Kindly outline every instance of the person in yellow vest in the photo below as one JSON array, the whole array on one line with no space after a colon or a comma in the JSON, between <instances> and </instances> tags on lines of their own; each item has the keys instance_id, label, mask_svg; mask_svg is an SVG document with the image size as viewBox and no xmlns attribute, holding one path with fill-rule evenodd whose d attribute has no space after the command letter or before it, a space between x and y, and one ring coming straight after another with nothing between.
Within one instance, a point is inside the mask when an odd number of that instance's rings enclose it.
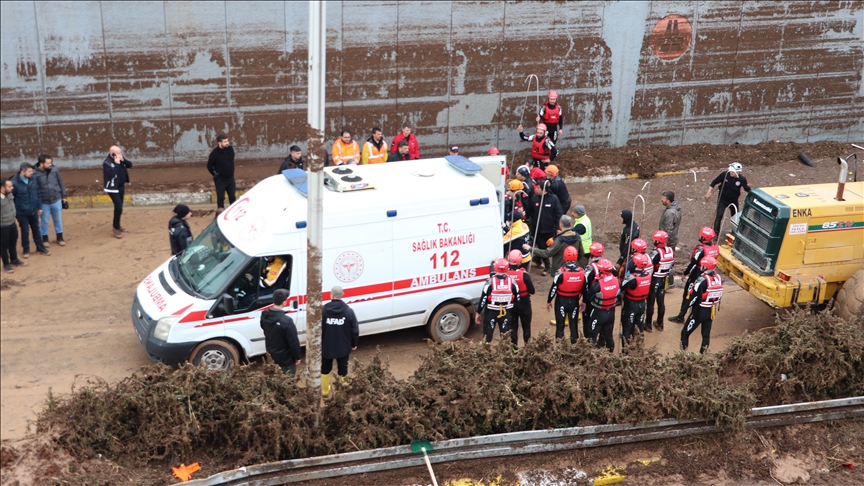
<instances>
[{"instance_id":1,"label":"person in yellow vest","mask_svg":"<svg viewBox=\"0 0 864 486\"><path fill-rule=\"evenodd\" d=\"M520 250L521 254L521 267L527 269L531 259L531 252L522 248L526 245L530 244L530 234L528 226L523 220L522 214L517 211L514 211L505 215L505 223L506 232L503 236L503 252L508 256L512 254L512 250Z\"/></svg>"},{"instance_id":2,"label":"person in yellow vest","mask_svg":"<svg viewBox=\"0 0 864 486\"><path fill-rule=\"evenodd\" d=\"M352 139L351 131L343 129L340 134L340 138L335 141L332 148L332 160L334 165L354 164L358 164L361 159L360 149L358 143Z\"/></svg>"},{"instance_id":3,"label":"person in yellow vest","mask_svg":"<svg viewBox=\"0 0 864 486\"><path fill-rule=\"evenodd\" d=\"M583 256L579 263L583 267L588 264L588 256L590 253L590 247L593 242L592 240L593 236L592 222L586 213L586 208L582 205L577 205L573 207L571 214L574 221L574 227L581 224L585 229L585 233L581 234L582 246L583 251L581 252Z\"/></svg>"},{"instance_id":4,"label":"person in yellow vest","mask_svg":"<svg viewBox=\"0 0 864 486\"><path fill-rule=\"evenodd\" d=\"M361 164L365 165L369 164L386 163L389 155L388 150L388 145L383 138L382 129L378 127L374 127L372 130L372 134L366 141L363 146L361 158Z\"/></svg>"},{"instance_id":5,"label":"person in yellow vest","mask_svg":"<svg viewBox=\"0 0 864 486\"><path fill-rule=\"evenodd\" d=\"M286 266L286 259L281 256L270 256L266 258L266 264L262 270L262 275L260 281L260 286L263 288L268 287L272 287L284 270Z\"/></svg>"}]
</instances>

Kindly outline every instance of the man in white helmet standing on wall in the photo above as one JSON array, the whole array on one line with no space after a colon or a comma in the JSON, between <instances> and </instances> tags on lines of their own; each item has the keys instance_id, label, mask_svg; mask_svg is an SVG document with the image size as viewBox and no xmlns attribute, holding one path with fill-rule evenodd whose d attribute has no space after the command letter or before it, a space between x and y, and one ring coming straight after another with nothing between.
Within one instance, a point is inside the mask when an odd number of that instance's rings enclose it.
<instances>
[{"instance_id":1,"label":"man in white helmet standing on wall","mask_svg":"<svg viewBox=\"0 0 864 486\"><path fill-rule=\"evenodd\" d=\"M713 189L716 185L720 184L718 200L713 228L715 233L719 234L722 220L725 210L730 204L734 204L735 209L739 207L739 201L740 193L742 188L749 193L751 189L742 173L744 167L738 162L734 162L729 165L727 170L721 173L711 182L708 190L705 195L705 201L709 200ZM734 216L737 210L730 207L730 215Z\"/></svg>"}]
</instances>

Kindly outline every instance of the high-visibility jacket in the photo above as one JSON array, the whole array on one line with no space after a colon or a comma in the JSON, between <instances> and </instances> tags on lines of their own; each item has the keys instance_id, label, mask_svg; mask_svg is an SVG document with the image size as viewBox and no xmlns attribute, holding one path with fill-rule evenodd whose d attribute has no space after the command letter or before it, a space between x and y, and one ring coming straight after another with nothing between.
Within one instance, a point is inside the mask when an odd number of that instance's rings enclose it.
<instances>
[{"instance_id":1,"label":"high-visibility jacket","mask_svg":"<svg viewBox=\"0 0 864 486\"><path fill-rule=\"evenodd\" d=\"M361 158L361 164L369 164L386 163L389 155L387 142L382 139L380 142L380 148L371 137L364 143Z\"/></svg>"},{"instance_id":2,"label":"high-visibility jacket","mask_svg":"<svg viewBox=\"0 0 864 486\"><path fill-rule=\"evenodd\" d=\"M359 163L361 159L361 155L359 146L357 142L353 140L346 144L339 138L334 143L332 149L332 159L334 165L340 165L344 164L350 160L353 160Z\"/></svg>"},{"instance_id":3,"label":"high-visibility jacket","mask_svg":"<svg viewBox=\"0 0 864 486\"><path fill-rule=\"evenodd\" d=\"M585 233L581 237L584 254L589 254L589 250L590 246L593 242L593 238L592 223L590 219L586 214L581 217L574 220L574 229L577 224L582 224L585 229Z\"/></svg>"}]
</instances>

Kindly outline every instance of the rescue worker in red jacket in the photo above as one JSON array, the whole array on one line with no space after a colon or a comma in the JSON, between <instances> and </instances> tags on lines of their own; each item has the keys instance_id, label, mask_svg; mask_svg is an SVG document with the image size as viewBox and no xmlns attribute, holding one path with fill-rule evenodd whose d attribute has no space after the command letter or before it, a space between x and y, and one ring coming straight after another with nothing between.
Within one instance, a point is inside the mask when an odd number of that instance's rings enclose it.
<instances>
[{"instance_id":1,"label":"rescue worker in red jacket","mask_svg":"<svg viewBox=\"0 0 864 486\"><path fill-rule=\"evenodd\" d=\"M596 262L596 266L600 273L595 279L585 294L585 302L581 305L585 307L590 306L591 310L589 314L590 325L589 338L595 345L598 341L598 337L602 334L606 347L610 352L614 352L614 341L613 332L615 312L615 306L620 290L620 283L614 273L614 265L605 257Z\"/></svg>"},{"instance_id":2,"label":"rescue worker in red jacket","mask_svg":"<svg viewBox=\"0 0 864 486\"><path fill-rule=\"evenodd\" d=\"M700 348L700 353L705 353L710 343L710 332L723 292L721 277L715 273L717 262L713 256L706 256L700 261L701 275L694 284L691 298L688 302L691 312L681 333L681 350L687 350L689 343L689 337L696 327L701 326L702 342Z\"/></svg>"},{"instance_id":3,"label":"rescue worker in red jacket","mask_svg":"<svg viewBox=\"0 0 864 486\"><path fill-rule=\"evenodd\" d=\"M599 242L595 242L590 245L589 250L590 255L588 264L584 267L585 281L583 294L589 289L600 272L597 266L597 262L603 257L604 251L604 246ZM590 307L583 310L583 334L588 340L590 333L590 323L589 319L590 311Z\"/></svg>"},{"instance_id":4,"label":"rescue worker in red jacket","mask_svg":"<svg viewBox=\"0 0 864 486\"><path fill-rule=\"evenodd\" d=\"M668 319L671 322L683 323L685 314L689 305L688 303L692 296L691 291L696 280L701 274L700 262L704 257L709 256L716 258L719 254L719 246L714 244L713 240L715 236L714 230L709 227L703 227L700 231L699 243L692 250L690 263L682 274L682 278L687 277L686 283L684 287L684 293L679 314Z\"/></svg>"},{"instance_id":5,"label":"rescue worker in red jacket","mask_svg":"<svg viewBox=\"0 0 864 486\"><path fill-rule=\"evenodd\" d=\"M547 300L547 311L551 311L553 298L555 307L556 339L564 339L564 331L565 321L569 319L570 343L575 343L578 339L579 301L584 290L585 280L584 270L578 266L579 251L571 245L564 249L564 265L560 267L554 277Z\"/></svg>"},{"instance_id":6,"label":"rescue worker in red jacket","mask_svg":"<svg viewBox=\"0 0 864 486\"><path fill-rule=\"evenodd\" d=\"M649 256L653 266L651 286L646 303L645 326L645 331L652 332L652 323L655 301L657 306L657 319L654 325L659 331L663 331L663 321L665 314L665 296L667 287L668 277L674 264L674 249L668 246L668 234L662 230L658 230L652 235L655 247Z\"/></svg>"},{"instance_id":7,"label":"rescue worker in red jacket","mask_svg":"<svg viewBox=\"0 0 864 486\"><path fill-rule=\"evenodd\" d=\"M546 166L553 161L557 157L558 151L553 141L547 135L547 129L546 125L541 123L536 126L535 134L527 136L523 132L523 127L520 123L517 128L521 140L531 142L532 146L531 150L531 154L534 166L545 170Z\"/></svg>"},{"instance_id":8,"label":"rescue worker in red jacket","mask_svg":"<svg viewBox=\"0 0 864 486\"><path fill-rule=\"evenodd\" d=\"M514 306L519 300L519 290L517 285L507 273L509 266L507 260L500 258L493 263L494 273L487 281L483 289L475 317L475 322L482 325L486 343L491 343L496 324L502 336L511 329L511 312Z\"/></svg>"},{"instance_id":9,"label":"rescue worker in red jacket","mask_svg":"<svg viewBox=\"0 0 864 486\"><path fill-rule=\"evenodd\" d=\"M621 316L622 330L622 348L629 343L635 328L639 330L640 334L644 332L644 321L647 297L650 290L652 277L651 272L652 265L650 257L643 253L634 255L635 271L626 276L621 284L624 296Z\"/></svg>"},{"instance_id":10,"label":"rescue worker in red jacket","mask_svg":"<svg viewBox=\"0 0 864 486\"><path fill-rule=\"evenodd\" d=\"M514 304L511 314L511 341L515 349L518 344L518 331L521 323L523 337L523 341L527 344L531 337L531 328L532 312L530 296L535 293L535 288L531 279L523 264L523 255L520 250L515 249L510 252L508 259L509 261L509 269L507 272L516 284L519 292L519 300Z\"/></svg>"},{"instance_id":11,"label":"rescue worker in red jacket","mask_svg":"<svg viewBox=\"0 0 864 486\"><path fill-rule=\"evenodd\" d=\"M619 271L619 278L621 279L625 278L636 270L635 257L636 255L645 254L648 245L646 241L640 238L636 238L631 242L629 255Z\"/></svg>"},{"instance_id":12,"label":"rescue worker in red jacket","mask_svg":"<svg viewBox=\"0 0 864 486\"><path fill-rule=\"evenodd\" d=\"M541 107L535 122L546 124L549 135L553 143L557 143L559 137L563 132L564 117L561 106L557 103L558 95L556 90L550 90L547 96L547 102Z\"/></svg>"}]
</instances>

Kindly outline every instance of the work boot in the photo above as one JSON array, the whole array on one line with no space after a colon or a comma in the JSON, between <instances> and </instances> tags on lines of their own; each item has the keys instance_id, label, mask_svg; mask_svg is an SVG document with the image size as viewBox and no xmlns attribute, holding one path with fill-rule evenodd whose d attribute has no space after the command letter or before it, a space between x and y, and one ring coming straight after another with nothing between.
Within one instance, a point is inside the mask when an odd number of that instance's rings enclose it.
<instances>
[{"instance_id":1,"label":"work boot","mask_svg":"<svg viewBox=\"0 0 864 486\"><path fill-rule=\"evenodd\" d=\"M41 247L37 247L37 252L47 256L51 254L49 250L43 246L39 246Z\"/></svg>"},{"instance_id":2,"label":"work boot","mask_svg":"<svg viewBox=\"0 0 864 486\"><path fill-rule=\"evenodd\" d=\"M346 381L346 377L340 375L338 378L340 385L345 385Z\"/></svg>"},{"instance_id":3,"label":"work boot","mask_svg":"<svg viewBox=\"0 0 864 486\"><path fill-rule=\"evenodd\" d=\"M14 273L14 270L11 264L4 264L3 266L4 270L8 273Z\"/></svg>"},{"instance_id":4,"label":"work boot","mask_svg":"<svg viewBox=\"0 0 864 486\"><path fill-rule=\"evenodd\" d=\"M64 241L63 233L57 233L57 242L59 246L65 246L66 244L65 239Z\"/></svg>"},{"instance_id":5,"label":"work boot","mask_svg":"<svg viewBox=\"0 0 864 486\"><path fill-rule=\"evenodd\" d=\"M50 247L50 243L49 236L47 235L42 235L42 243L45 248L46 248Z\"/></svg>"},{"instance_id":6,"label":"work boot","mask_svg":"<svg viewBox=\"0 0 864 486\"><path fill-rule=\"evenodd\" d=\"M330 375L321 375L322 387L322 396L325 398L329 397L331 389L330 380Z\"/></svg>"},{"instance_id":7,"label":"work boot","mask_svg":"<svg viewBox=\"0 0 864 486\"><path fill-rule=\"evenodd\" d=\"M682 323L684 322L683 318L679 316L675 316L668 318L668 322Z\"/></svg>"},{"instance_id":8,"label":"work boot","mask_svg":"<svg viewBox=\"0 0 864 486\"><path fill-rule=\"evenodd\" d=\"M122 233L120 229L115 228L114 227L113 232L114 237L119 239L123 237Z\"/></svg>"}]
</instances>

